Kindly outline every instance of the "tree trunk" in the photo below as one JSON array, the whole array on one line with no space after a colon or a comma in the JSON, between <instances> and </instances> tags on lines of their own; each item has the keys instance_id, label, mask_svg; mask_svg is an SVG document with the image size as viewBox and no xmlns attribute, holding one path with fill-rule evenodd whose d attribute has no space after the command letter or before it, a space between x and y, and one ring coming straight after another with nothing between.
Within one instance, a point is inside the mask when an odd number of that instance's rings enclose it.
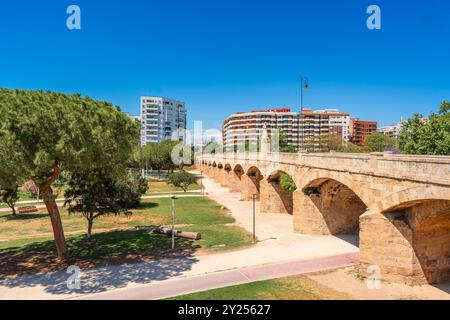
<instances>
[{"instance_id":1,"label":"tree trunk","mask_svg":"<svg viewBox=\"0 0 450 320\"><path fill-rule=\"evenodd\" d=\"M9 202L6 200L3 201L9 206L12 211L12 215L15 216L16 214L15 203L11 202Z\"/></svg>"},{"instance_id":2,"label":"tree trunk","mask_svg":"<svg viewBox=\"0 0 450 320\"><path fill-rule=\"evenodd\" d=\"M68 260L68 252L64 234L62 223L58 206L57 205L51 188L49 187L42 191L43 199L50 217L52 225L54 236L58 257L62 261Z\"/></svg>"},{"instance_id":3,"label":"tree trunk","mask_svg":"<svg viewBox=\"0 0 450 320\"><path fill-rule=\"evenodd\" d=\"M93 221L92 219L88 219L88 226L87 237L87 241L90 242L91 240L92 235Z\"/></svg>"}]
</instances>

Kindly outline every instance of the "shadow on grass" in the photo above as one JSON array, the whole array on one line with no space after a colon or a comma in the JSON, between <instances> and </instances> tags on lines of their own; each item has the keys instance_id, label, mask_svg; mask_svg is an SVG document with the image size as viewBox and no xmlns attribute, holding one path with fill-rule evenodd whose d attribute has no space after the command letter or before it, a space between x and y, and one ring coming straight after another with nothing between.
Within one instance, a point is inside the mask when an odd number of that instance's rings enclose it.
<instances>
[{"instance_id":1,"label":"shadow on grass","mask_svg":"<svg viewBox=\"0 0 450 320\"><path fill-rule=\"evenodd\" d=\"M9 221L17 221L30 220L44 218L48 217L48 214L46 213L41 213L43 214L36 213L38 214L24 214L10 215L6 216L6 220Z\"/></svg>"},{"instance_id":2,"label":"shadow on grass","mask_svg":"<svg viewBox=\"0 0 450 320\"><path fill-rule=\"evenodd\" d=\"M83 236L68 239L67 243L72 258L66 263L59 263L55 257L54 241L48 241L29 244L22 247L0 250L0 285L13 288L43 286L46 292L54 294L68 294L72 293L81 294L101 292L110 289L123 287L130 283L146 283L157 280L162 280L179 275L184 272L191 269L192 265L198 261L194 256L195 251L199 248L192 240L177 239L176 250L171 252L171 239L165 236L153 234L142 230L136 231L119 231L103 233L94 235L92 243L87 243ZM70 290L67 286L67 280L72 274L65 273L69 265L78 266L81 270L81 288L77 290Z\"/></svg>"},{"instance_id":3,"label":"shadow on grass","mask_svg":"<svg viewBox=\"0 0 450 320\"><path fill-rule=\"evenodd\" d=\"M137 209L141 210L145 209L149 209L154 208L159 206L159 204L158 203L150 202L142 202L141 200L141 202L137 208Z\"/></svg>"}]
</instances>

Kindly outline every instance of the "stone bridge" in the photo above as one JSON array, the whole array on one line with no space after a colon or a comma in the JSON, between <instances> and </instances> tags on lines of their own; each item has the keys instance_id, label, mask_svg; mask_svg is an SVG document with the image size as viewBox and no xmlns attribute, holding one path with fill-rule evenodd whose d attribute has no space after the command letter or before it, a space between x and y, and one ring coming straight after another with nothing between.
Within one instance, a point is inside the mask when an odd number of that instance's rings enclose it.
<instances>
[{"instance_id":1,"label":"stone bridge","mask_svg":"<svg viewBox=\"0 0 450 320\"><path fill-rule=\"evenodd\" d=\"M271 153L263 150L259 153L212 154L199 156L196 162L197 168L233 192L241 192L243 200L251 200L255 193L260 201L261 214L268 212L293 215L294 231L302 234L321 235L333 235L359 232L360 261L364 271L380 268L382 279L410 284L436 283L450 280L450 157L393 155L384 153L354 154L329 153L325 154L293 154ZM288 192L281 188L279 181L290 175L296 186L295 192Z\"/></svg>"}]
</instances>

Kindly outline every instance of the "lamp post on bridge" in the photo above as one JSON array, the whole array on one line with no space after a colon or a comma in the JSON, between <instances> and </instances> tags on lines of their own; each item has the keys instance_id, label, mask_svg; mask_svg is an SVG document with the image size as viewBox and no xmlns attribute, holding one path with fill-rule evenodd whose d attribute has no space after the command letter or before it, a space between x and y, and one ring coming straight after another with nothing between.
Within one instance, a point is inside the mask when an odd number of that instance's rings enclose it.
<instances>
[{"instance_id":1,"label":"lamp post on bridge","mask_svg":"<svg viewBox=\"0 0 450 320\"><path fill-rule=\"evenodd\" d=\"M301 76L301 112L303 112L304 108L304 90L308 90L309 88L309 79L307 77Z\"/></svg>"}]
</instances>

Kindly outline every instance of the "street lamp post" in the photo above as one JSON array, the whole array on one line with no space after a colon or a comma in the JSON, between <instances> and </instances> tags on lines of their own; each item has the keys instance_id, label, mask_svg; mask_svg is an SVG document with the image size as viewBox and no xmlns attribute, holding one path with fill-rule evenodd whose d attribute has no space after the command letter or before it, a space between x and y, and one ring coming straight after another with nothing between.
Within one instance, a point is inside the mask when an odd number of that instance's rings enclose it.
<instances>
[{"instance_id":1,"label":"street lamp post","mask_svg":"<svg viewBox=\"0 0 450 320\"><path fill-rule=\"evenodd\" d=\"M303 113L304 107L304 90L307 90L309 87L309 79L307 77L301 76L301 110Z\"/></svg>"},{"instance_id":2,"label":"street lamp post","mask_svg":"<svg viewBox=\"0 0 450 320\"><path fill-rule=\"evenodd\" d=\"M172 201L172 250L176 249L175 248L175 226L174 228L175 222L175 200L178 198L175 195L171 197Z\"/></svg>"}]
</instances>

